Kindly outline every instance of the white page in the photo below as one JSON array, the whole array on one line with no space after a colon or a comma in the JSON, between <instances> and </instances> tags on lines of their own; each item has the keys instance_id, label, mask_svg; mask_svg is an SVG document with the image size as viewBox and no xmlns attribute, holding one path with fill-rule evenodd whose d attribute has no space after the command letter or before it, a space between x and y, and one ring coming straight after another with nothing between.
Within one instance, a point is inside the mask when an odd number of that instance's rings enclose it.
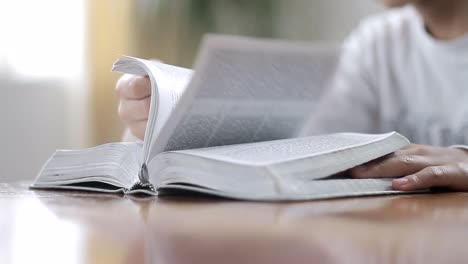
<instances>
[{"instance_id":1,"label":"white page","mask_svg":"<svg viewBox=\"0 0 468 264\"><path fill-rule=\"evenodd\" d=\"M220 36L209 36L204 41L196 65L194 76L171 117L162 129L159 135L152 137L150 159L164 151L269 140L294 137L299 131L313 108L313 103L320 95L334 72L339 52L335 47L315 46L298 43Z\"/></svg>"},{"instance_id":2,"label":"white page","mask_svg":"<svg viewBox=\"0 0 468 264\"><path fill-rule=\"evenodd\" d=\"M32 187L40 187L97 181L127 188L137 180L137 175L142 159L141 153L142 147L140 143L121 142L119 143L110 143L83 150L57 150L44 165L40 171Z\"/></svg>"},{"instance_id":3,"label":"white page","mask_svg":"<svg viewBox=\"0 0 468 264\"><path fill-rule=\"evenodd\" d=\"M253 143L195 149L175 151L178 153L208 158L208 159L219 160L237 164L256 165L265 165L274 164L333 153L355 148L395 137L401 138L402 144L409 142L398 134L394 132L390 133L382 134L341 133L288 139Z\"/></svg>"},{"instance_id":4,"label":"white page","mask_svg":"<svg viewBox=\"0 0 468 264\"><path fill-rule=\"evenodd\" d=\"M226 192L222 190L211 189L195 186L176 184L165 185L162 190L176 193L181 190L185 190L214 195L229 198L244 200L269 201L293 201L308 200L325 199L362 196L381 195L407 194L414 193L425 193L430 190L424 190L407 192L392 189L392 179L382 178L384 179L350 179L328 180L310 181L303 184L299 188L286 193L273 193L251 192L247 193L231 192Z\"/></svg>"}]
</instances>

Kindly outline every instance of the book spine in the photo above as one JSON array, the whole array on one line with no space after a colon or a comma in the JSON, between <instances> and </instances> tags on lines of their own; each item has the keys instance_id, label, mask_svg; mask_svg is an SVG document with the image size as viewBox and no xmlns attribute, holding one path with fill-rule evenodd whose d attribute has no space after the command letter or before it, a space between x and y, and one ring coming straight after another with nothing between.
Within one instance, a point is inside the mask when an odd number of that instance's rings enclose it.
<instances>
[{"instance_id":1,"label":"book spine","mask_svg":"<svg viewBox=\"0 0 468 264\"><path fill-rule=\"evenodd\" d=\"M134 184L133 185L129 190L130 191L134 191L139 190L144 191L148 191L156 193L155 187L154 186L149 180L149 175L146 163L143 163L141 167L138 175L139 181Z\"/></svg>"}]
</instances>

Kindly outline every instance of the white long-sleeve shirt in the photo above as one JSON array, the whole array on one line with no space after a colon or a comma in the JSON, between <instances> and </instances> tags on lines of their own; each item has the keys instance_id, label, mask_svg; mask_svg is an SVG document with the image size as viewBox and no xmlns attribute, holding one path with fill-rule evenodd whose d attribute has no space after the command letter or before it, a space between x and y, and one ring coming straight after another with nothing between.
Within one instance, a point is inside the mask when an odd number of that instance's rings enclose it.
<instances>
[{"instance_id":1,"label":"white long-sleeve shirt","mask_svg":"<svg viewBox=\"0 0 468 264\"><path fill-rule=\"evenodd\" d=\"M320 101L308 125L307 134L314 134L349 131L356 132L379 133L395 130L406 136L414 143L447 146L457 144L468 145L468 35L453 41L442 41L435 39L426 31L422 19L413 7L408 6L403 8L392 10L364 21L345 43L343 49L343 55L334 81Z\"/></svg>"}]
</instances>

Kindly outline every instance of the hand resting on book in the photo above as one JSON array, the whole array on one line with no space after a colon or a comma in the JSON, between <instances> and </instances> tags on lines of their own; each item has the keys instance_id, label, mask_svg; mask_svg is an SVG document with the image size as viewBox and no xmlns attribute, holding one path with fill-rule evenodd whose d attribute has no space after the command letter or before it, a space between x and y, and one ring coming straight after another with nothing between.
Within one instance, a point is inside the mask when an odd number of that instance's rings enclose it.
<instances>
[{"instance_id":1,"label":"hand resting on book","mask_svg":"<svg viewBox=\"0 0 468 264\"><path fill-rule=\"evenodd\" d=\"M120 100L118 112L120 118L132 135L142 140L143 140L148 119L148 115L151 101L151 85L148 77L144 77L125 74L119 80L116 85L116 89Z\"/></svg>"},{"instance_id":2,"label":"hand resting on book","mask_svg":"<svg viewBox=\"0 0 468 264\"><path fill-rule=\"evenodd\" d=\"M463 149L438 147L422 145L411 144L394 153L355 168L351 170L351 175L356 178L388 177L392 178L402 177L394 180L392 184L394 189L408 191L412 190L425 189L433 187L446 187L455 190L464 191L468 191L468 151Z\"/></svg>"},{"instance_id":3,"label":"hand resting on book","mask_svg":"<svg viewBox=\"0 0 468 264\"><path fill-rule=\"evenodd\" d=\"M468 151L456 148L446 148L412 144L392 154L379 159L357 167L351 170L351 175L356 178L391 177L398 178L393 181L393 188L400 190L411 190L424 189L432 187L447 187L456 190L461 190L468 191ZM126 74L120 78L117 83L116 88L120 98L119 111L119 117L127 127L131 134L142 140L143 140L148 119L151 91L150 82L147 77L134 76Z\"/></svg>"}]
</instances>

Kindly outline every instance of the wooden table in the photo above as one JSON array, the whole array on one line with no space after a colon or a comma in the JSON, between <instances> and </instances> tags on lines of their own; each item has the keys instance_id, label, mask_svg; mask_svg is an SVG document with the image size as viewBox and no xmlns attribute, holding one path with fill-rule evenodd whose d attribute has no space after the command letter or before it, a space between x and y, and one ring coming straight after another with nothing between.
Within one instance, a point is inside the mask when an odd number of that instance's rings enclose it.
<instances>
[{"instance_id":1,"label":"wooden table","mask_svg":"<svg viewBox=\"0 0 468 264\"><path fill-rule=\"evenodd\" d=\"M25 183L0 184L0 263L7 263L468 263L468 193L428 194L342 199L295 203L258 203L202 199L156 198L136 200L119 196L77 192L30 191Z\"/></svg>"}]
</instances>

